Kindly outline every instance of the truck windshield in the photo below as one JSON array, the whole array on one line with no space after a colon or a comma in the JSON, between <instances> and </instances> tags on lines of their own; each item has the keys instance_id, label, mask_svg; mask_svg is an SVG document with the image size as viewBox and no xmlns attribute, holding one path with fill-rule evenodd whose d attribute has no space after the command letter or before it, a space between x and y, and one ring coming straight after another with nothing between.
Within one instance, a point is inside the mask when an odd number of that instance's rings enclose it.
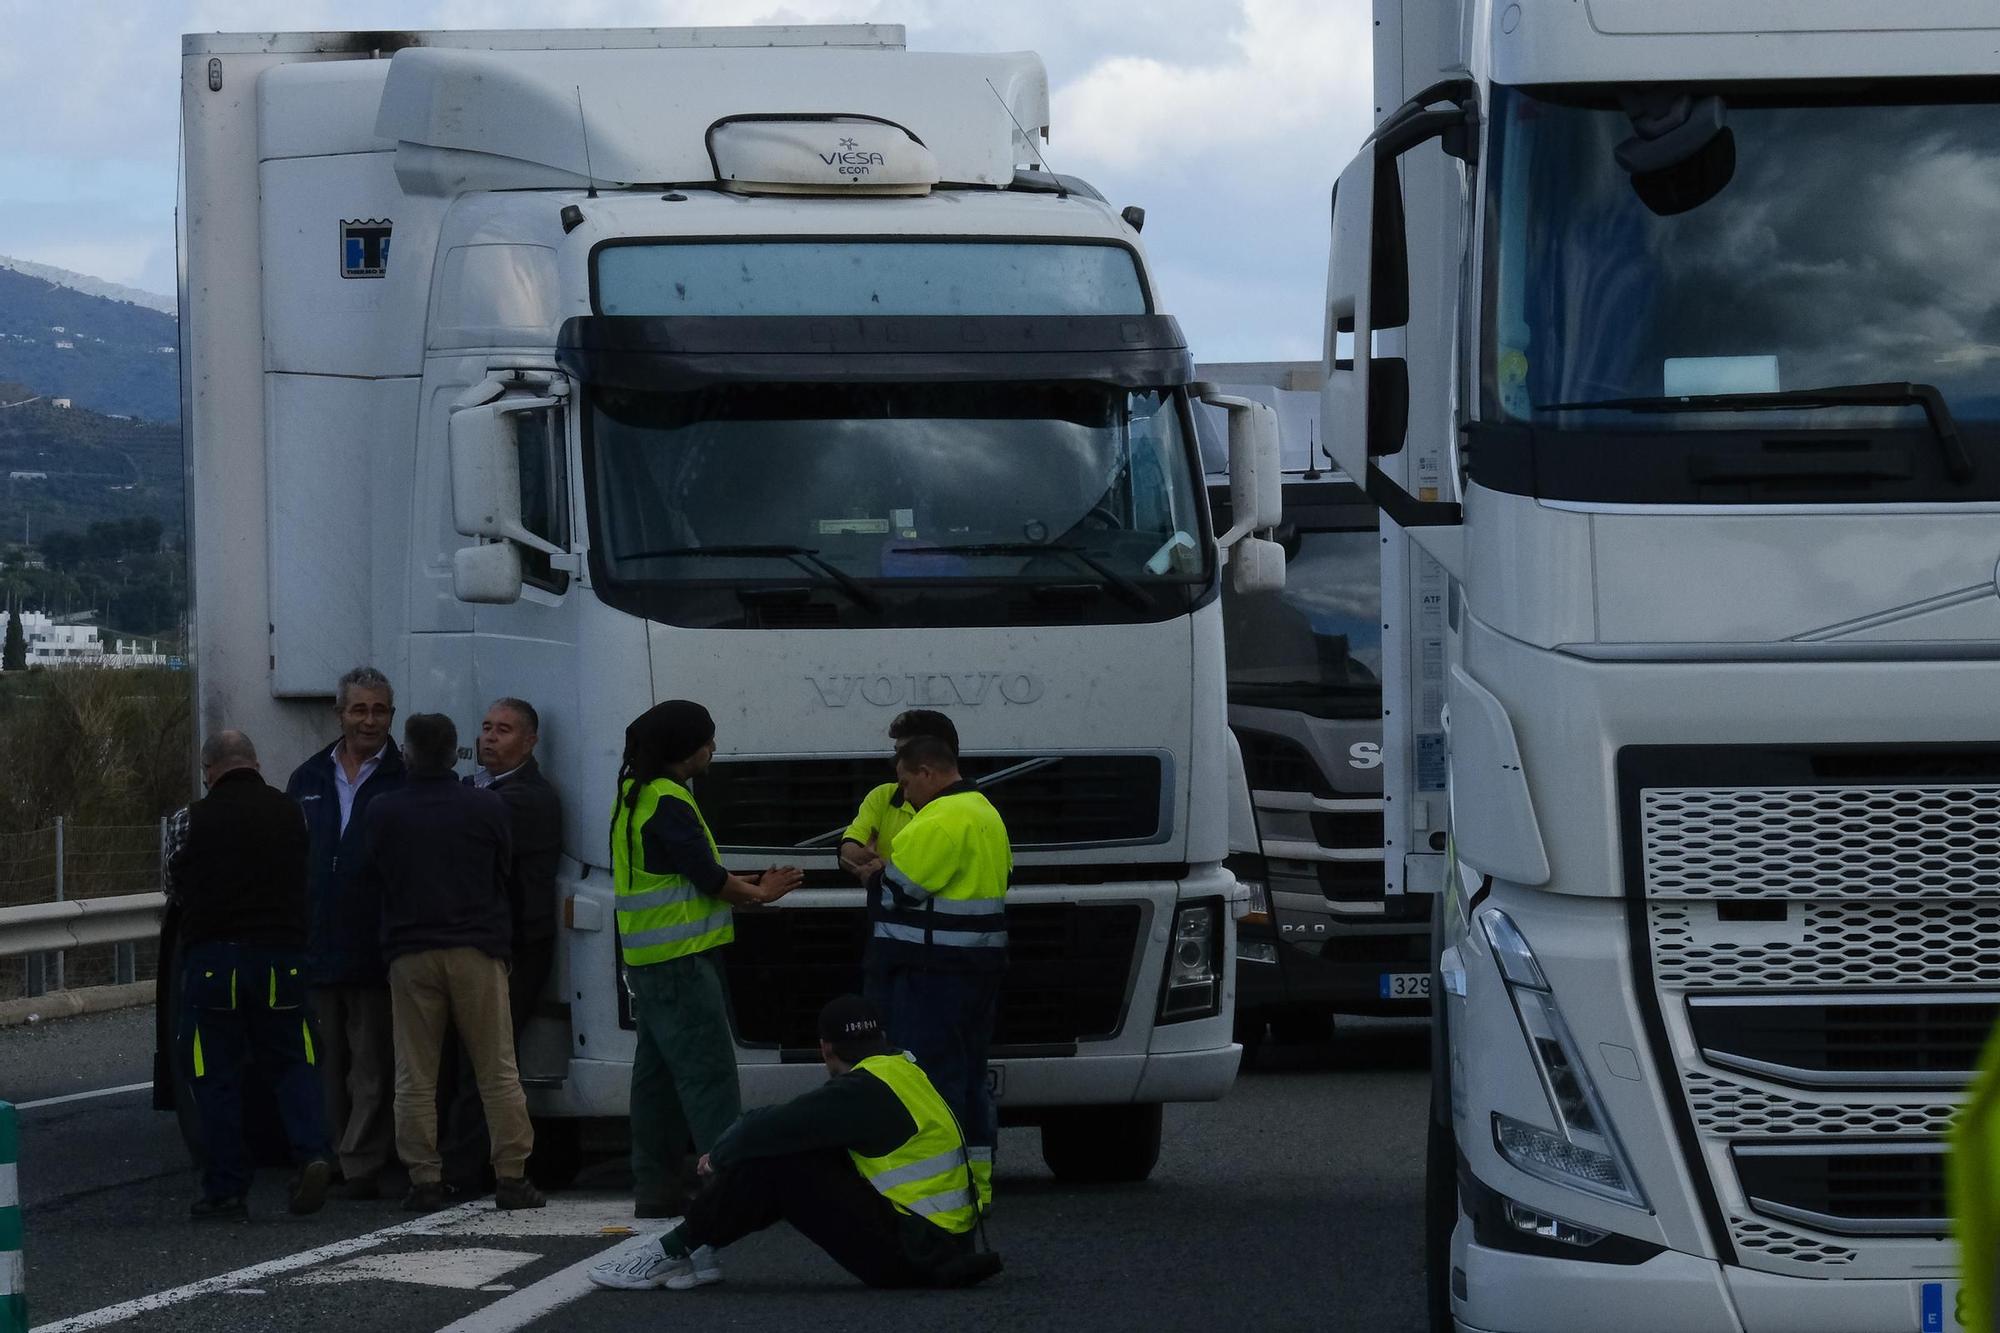
<instances>
[{"instance_id":1,"label":"truck windshield","mask_svg":"<svg viewBox=\"0 0 2000 1333\"><path fill-rule=\"evenodd\" d=\"M2000 228L2000 101L1954 101L1935 84L1868 90L1692 89L1720 99L1723 132L1688 170L1708 177L1667 212L1619 162L1620 147L1635 139L1634 119L1613 95L1496 88L1491 119L1481 417L1487 430L1476 440L1475 479L1543 495L1626 500L1785 499L1784 490L1857 491L1867 499L1987 499L2000 490L2000 283L1978 239ZM1963 449L1939 438L1918 395L1886 392L1912 386L1935 394L1966 439Z\"/></svg>"},{"instance_id":2,"label":"truck windshield","mask_svg":"<svg viewBox=\"0 0 2000 1333\"><path fill-rule=\"evenodd\" d=\"M1183 395L1177 390L1134 391L1097 384L758 384L671 394L596 388L588 415L595 568L608 598L653 617L684 625L1062 623L1163 618L1185 612L1211 575L1209 541L1195 497Z\"/></svg>"},{"instance_id":3,"label":"truck windshield","mask_svg":"<svg viewBox=\"0 0 2000 1333\"><path fill-rule=\"evenodd\" d=\"M1236 595L1224 579L1224 611L1229 700L1233 704L1297 711L1324 718L1377 718L1381 710L1380 542L1374 529L1362 531L1303 531L1287 538L1287 586L1281 594Z\"/></svg>"}]
</instances>

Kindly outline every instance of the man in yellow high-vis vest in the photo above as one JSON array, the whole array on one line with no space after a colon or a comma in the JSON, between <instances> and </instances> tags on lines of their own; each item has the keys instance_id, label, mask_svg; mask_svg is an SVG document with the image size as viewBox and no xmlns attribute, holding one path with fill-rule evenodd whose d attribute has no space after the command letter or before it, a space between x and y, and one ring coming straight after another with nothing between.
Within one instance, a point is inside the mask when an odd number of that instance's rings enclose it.
<instances>
[{"instance_id":1,"label":"man in yellow high-vis vest","mask_svg":"<svg viewBox=\"0 0 2000 1333\"><path fill-rule=\"evenodd\" d=\"M682 1224L632 1255L602 1263L589 1274L594 1283L611 1288L687 1290L719 1279L712 1251L783 1220L790 1223L858 1279L874 1287L964 1286L1000 1270L999 1257L974 1243L979 1218L965 1144L949 1107L918 1064L888 1043L876 1010L860 997L849 995L831 1001L819 1014L820 1051L830 1076L825 1084L785 1105L754 1110L734 1123L700 1164L709 1182Z\"/></svg>"},{"instance_id":2,"label":"man in yellow high-vis vest","mask_svg":"<svg viewBox=\"0 0 2000 1333\"><path fill-rule=\"evenodd\" d=\"M690 1138L697 1154L706 1153L741 1110L735 1051L714 950L733 939L730 902L774 902L801 883L798 869L778 866L750 878L727 872L688 784L708 768L715 750L715 724L705 708L688 700L667 700L630 724L610 833L617 926L637 1031L630 1100L635 1212L640 1218L682 1215L690 1185L681 1164Z\"/></svg>"},{"instance_id":3,"label":"man in yellow high-vis vest","mask_svg":"<svg viewBox=\"0 0 2000 1333\"><path fill-rule=\"evenodd\" d=\"M935 736L918 735L900 742L897 752L897 780L918 813L897 836L890 855L870 884L870 936L865 973L892 1040L915 1057L961 1121L982 1206L989 1204L998 1119L987 1077L987 1053L994 1027L1009 945L1004 900L1013 865L1005 822L987 798L960 775L956 747Z\"/></svg>"},{"instance_id":4,"label":"man in yellow high-vis vest","mask_svg":"<svg viewBox=\"0 0 2000 1333\"><path fill-rule=\"evenodd\" d=\"M915 818L916 808L897 781L877 785L867 794L842 838L839 851L840 864L865 885L878 872L893 853L894 838ZM934 736L948 743L954 758L959 752L959 739L955 724L941 711L930 709L909 709L897 715L889 724L888 735L895 744L920 735Z\"/></svg>"}]
</instances>

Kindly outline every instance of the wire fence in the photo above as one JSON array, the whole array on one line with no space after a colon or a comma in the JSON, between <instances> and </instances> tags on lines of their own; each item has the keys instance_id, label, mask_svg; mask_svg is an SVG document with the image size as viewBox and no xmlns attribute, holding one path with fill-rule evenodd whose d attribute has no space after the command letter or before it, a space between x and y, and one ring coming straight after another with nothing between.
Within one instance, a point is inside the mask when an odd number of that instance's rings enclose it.
<instances>
[{"instance_id":1,"label":"wire fence","mask_svg":"<svg viewBox=\"0 0 2000 1333\"><path fill-rule=\"evenodd\" d=\"M6 907L154 892L164 888L165 819L151 824L77 826L58 817L50 827L0 835L0 907ZM0 1000L39 995L47 991L152 979L157 975L157 944L151 940L127 944L99 946L0 960Z\"/></svg>"}]
</instances>

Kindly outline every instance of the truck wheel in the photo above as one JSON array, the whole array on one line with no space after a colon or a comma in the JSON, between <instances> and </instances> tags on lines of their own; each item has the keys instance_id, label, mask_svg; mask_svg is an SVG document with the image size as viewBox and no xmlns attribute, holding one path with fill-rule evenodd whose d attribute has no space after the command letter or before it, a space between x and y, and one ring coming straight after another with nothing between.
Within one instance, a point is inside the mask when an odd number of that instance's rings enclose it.
<instances>
[{"instance_id":1,"label":"truck wheel","mask_svg":"<svg viewBox=\"0 0 2000 1333\"><path fill-rule=\"evenodd\" d=\"M1244 1048L1240 1067L1247 1070L1254 1064L1264 1041L1269 1025L1263 1011L1239 1011L1234 1016L1233 1029L1233 1039Z\"/></svg>"},{"instance_id":2,"label":"truck wheel","mask_svg":"<svg viewBox=\"0 0 2000 1333\"><path fill-rule=\"evenodd\" d=\"M576 1119L535 1118L532 1122L534 1146L527 1165L527 1175L533 1183L545 1190L564 1190L573 1185L583 1165L581 1123Z\"/></svg>"},{"instance_id":3,"label":"truck wheel","mask_svg":"<svg viewBox=\"0 0 2000 1333\"><path fill-rule=\"evenodd\" d=\"M1459 1216L1455 1145L1451 1127L1434 1118L1429 1119L1426 1149L1425 1212L1426 1295L1431 1333L1454 1333L1451 1284L1452 1238Z\"/></svg>"},{"instance_id":4,"label":"truck wheel","mask_svg":"<svg viewBox=\"0 0 2000 1333\"><path fill-rule=\"evenodd\" d=\"M1289 1009L1278 1011L1272 1018L1271 1027L1273 1038L1284 1046L1319 1046L1330 1042L1334 1018L1329 1012L1309 1009Z\"/></svg>"},{"instance_id":5,"label":"truck wheel","mask_svg":"<svg viewBox=\"0 0 2000 1333\"><path fill-rule=\"evenodd\" d=\"M1065 1108L1050 1113L1041 1130L1044 1161L1058 1180L1071 1183L1125 1183L1146 1180L1158 1160L1162 1135L1163 1107L1157 1103L1129 1105Z\"/></svg>"}]
</instances>

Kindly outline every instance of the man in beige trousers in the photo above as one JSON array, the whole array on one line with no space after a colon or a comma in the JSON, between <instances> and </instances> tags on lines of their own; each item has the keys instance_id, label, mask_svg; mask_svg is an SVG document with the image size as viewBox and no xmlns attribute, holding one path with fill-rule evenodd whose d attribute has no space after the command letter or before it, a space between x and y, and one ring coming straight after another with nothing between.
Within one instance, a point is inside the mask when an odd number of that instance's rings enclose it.
<instances>
[{"instance_id":1,"label":"man in beige trousers","mask_svg":"<svg viewBox=\"0 0 2000 1333\"><path fill-rule=\"evenodd\" d=\"M411 1179L406 1209L431 1212L448 1203L438 1145L437 1082L446 1033L455 1027L471 1062L491 1137L496 1201L500 1208L540 1208L547 1201L524 1174L534 1140L515 1061L508 981L511 940L512 846L508 810L498 794L460 785L453 772L458 738L451 720L440 714L416 714L406 722L403 753L409 770L406 787L377 800L368 810L366 875L382 902L381 948L388 964L396 1056L395 1143Z\"/></svg>"}]
</instances>

